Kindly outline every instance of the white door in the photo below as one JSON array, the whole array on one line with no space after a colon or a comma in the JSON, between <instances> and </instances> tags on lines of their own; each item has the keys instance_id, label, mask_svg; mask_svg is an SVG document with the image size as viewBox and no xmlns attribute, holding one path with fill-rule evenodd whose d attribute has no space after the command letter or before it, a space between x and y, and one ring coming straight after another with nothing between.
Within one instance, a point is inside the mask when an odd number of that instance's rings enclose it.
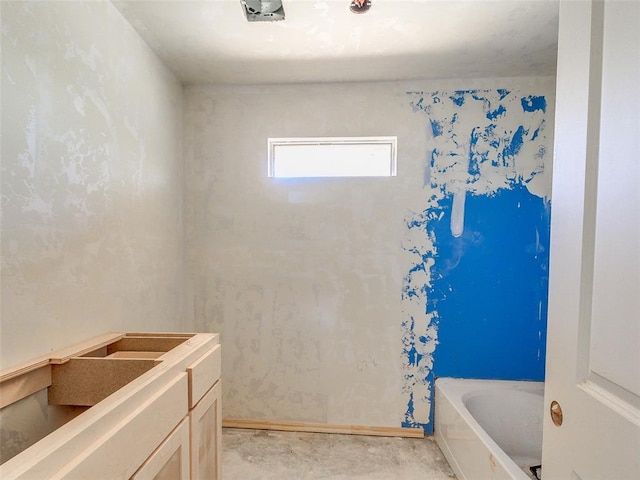
<instances>
[{"instance_id":1,"label":"white door","mask_svg":"<svg viewBox=\"0 0 640 480\"><path fill-rule=\"evenodd\" d=\"M640 480L640 22L640 1L595 2L585 1L561 1L560 16L551 241L548 347L543 455L543 480ZM552 422L551 407L553 401L559 403L554 409L557 422L562 411L562 422L559 427Z\"/></svg>"}]
</instances>

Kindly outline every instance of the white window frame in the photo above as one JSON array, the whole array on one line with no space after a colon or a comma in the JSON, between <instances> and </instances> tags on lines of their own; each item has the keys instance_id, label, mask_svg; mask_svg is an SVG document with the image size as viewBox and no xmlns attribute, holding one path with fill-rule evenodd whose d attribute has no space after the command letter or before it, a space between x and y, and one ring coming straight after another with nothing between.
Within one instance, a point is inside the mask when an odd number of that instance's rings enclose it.
<instances>
[{"instance_id":1,"label":"white window frame","mask_svg":"<svg viewBox=\"0 0 640 480\"><path fill-rule=\"evenodd\" d=\"M397 136L377 136L375 137L311 137L289 138L268 138L268 177L275 178L294 178L361 177L388 177L397 175ZM317 152L325 147L335 155L336 147L347 146L352 155L354 146L361 146L365 149L372 146L368 151L358 152L363 155L385 154L385 159L388 152L389 172L380 170L374 173L370 171L353 171L347 174L328 174L282 175L277 172L277 150L288 146L301 147L312 147ZM388 150L375 152L375 147L382 145L390 146Z\"/></svg>"}]
</instances>

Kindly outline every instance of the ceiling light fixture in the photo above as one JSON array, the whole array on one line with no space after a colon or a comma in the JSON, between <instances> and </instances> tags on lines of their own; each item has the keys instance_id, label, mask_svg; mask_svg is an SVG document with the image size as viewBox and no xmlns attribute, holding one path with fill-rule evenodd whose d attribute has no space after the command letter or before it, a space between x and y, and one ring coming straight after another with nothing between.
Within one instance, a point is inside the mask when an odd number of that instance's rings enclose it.
<instances>
[{"instance_id":1,"label":"ceiling light fixture","mask_svg":"<svg viewBox=\"0 0 640 480\"><path fill-rule=\"evenodd\" d=\"M352 0L350 4L350 8L351 12L358 14L367 12L370 8L371 6L371 0Z\"/></svg>"}]
</instances>

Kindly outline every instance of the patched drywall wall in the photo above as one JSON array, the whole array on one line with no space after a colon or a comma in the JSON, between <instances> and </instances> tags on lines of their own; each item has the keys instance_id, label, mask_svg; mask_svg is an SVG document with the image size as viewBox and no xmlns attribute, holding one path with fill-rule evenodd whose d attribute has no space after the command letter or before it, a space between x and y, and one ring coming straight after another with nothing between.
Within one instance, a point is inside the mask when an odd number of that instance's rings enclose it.
<instances>
[{"instance_id":1,"label":"patched drywall wall","mask_svg":"<svg viewBox=\"0 0 640 480\"><path fill-rule=\"evenodd\" d=\"M531 129L526 144L516 147L512 139L520 124L530 128L516 108L522 98L544 97L549 105L553 103L553 79L517 79L239 87L194 86L185 88L185 104L187 265L188 271L187 309L198 330L222 332L225 418L386 426L415 426L430 431L432 371L438 348L438 325L427 303L440 284L433 277L439 254L430 221L450 232L451 222L445 218L453 186L464 194L468 206L460 213L462 193L458 194L456 231L460 240L475 231L475 198L499 197L501 191L515 191L525 182L546 209L549 156L530 146ZM398 135L398 176L393 178L267 179L267 137L363 136ZM449 100L438 115L425 111L430 92L482 91L499 97L503 88L512 93L503 104L490 102L495 123L506 131L513 128L510 144L519 161L489 168L497 154L496 139L473 129L474 119L488 120L483 103L469 111ZM539 143L551 152L551 116L547 110L547 127L538 132ZM480 328L479 344L491 337L491 330ZM526 165L530 166L531 176L516 177ZM475 137L475 154L470 157L468 145ZM506 285L503 294L509 296L517 286ZM467 158L466 163L451 160L454 154ZM522 225L533 225L534 220L525 215ZM457 112L460 124L447 125ZM408 292L409 287L421 294L414 299ZM507 148L505 132L499 148ZM525 314L518 321L535 322ZM483 213L494 208L477 205ZM440 326L447 321L440 310Z\"/></svg>"},{"instance_id":2,"label":"patched drywall wall","mask_svg":"<svg viewBox=\"0 0 640 480\"><path fill-rule=\"evenodd\" d=\"M551 138L549 97L542 94L505 89L409 92L413 110L424 119L430 134L427 150L430 158L425 168L424 203L406 217L407 237L402 247L414 261L404 280L402 308L404 316L405 378L406 414L402 425L423 427L428 432L432 431L433 380L437 376L475 378L544 380L551 182Z\"/></svg>"},{"instance_id":3,"label":"patched drywall wall","mask_svg":"<svg viewBox=\"0 0 640 480\"><path fill-rule=\"evenodd\" d=\"M3 367L107 331L155 331L192 329L183 316L183 249L182 86L109 2L0 2L2 29L2 222L1 349Z\"/></svg>"}]
</instances>

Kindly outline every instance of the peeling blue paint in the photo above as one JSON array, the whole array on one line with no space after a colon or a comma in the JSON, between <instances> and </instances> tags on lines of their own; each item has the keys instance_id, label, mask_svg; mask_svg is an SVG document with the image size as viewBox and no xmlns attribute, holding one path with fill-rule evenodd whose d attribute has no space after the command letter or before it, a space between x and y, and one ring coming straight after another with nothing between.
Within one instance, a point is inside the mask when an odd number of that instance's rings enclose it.
<instances>
[{"instance_id":1,"label":"peeling blue paint","mask_svg":"<svg viewBox=\"0 0 640 480\"><path fill-rule=\"evenodd\" d=\"M532 136L532 140L535 140L538 136L540 132L540 131L539 127L537 130L536 128Z\"/></svg>"},{"instance_id":2,"label":"peeling blue paint","mask_svg":"<svg viewBox=\"0 0 640 480\"><path fill-rule=\"evenodd\" d=\"M531 96L523 97L521 100L522 107L525 112L534 112L540 109L544 113L547 107L546 100L544 96L535 96Z\"/></svg>"},{"instance_id":3,"label":"peeling blue paint","mask_svg":"<svg viewBox=\"0 0 640 480\"><path fill-rule=\"evenodd\" d=\"M415 265L411 268L409 272L412 273L414 273L418 271L425 271L425 267L424 263L420 263L420 264Z\"/></svg>"},{"instance_id":4,"label":"peeling blue paint","mask_svg":"<svg viewBox=\"0 0 640 480\"><path fill-rule=\"evenodd\" d=\"M442 135L443 131L443 125L437 121L435 120L431 120L430 124L431 122L432 133L434 137Z\"/></svg>"},{"instance_id":5,"label":"peeling blue paint","mask_svg":"<svg viewBox=\"0 0 640 480\"><path fill-rule=\"evenodd\" d=\"M504 114L506 111L505 107L503 105L499 105L495 110L491 111L489 111L486 115L488 119L492 120Z\"/></svg>"},{"instance_id":6,"label":"peeling blue paint","mask_svg":"<svg viewBox=\"0 0 640 480\"><path fill-rule=\"evenodd\" d=\"M505 89L497 89L497 93L499 94L499 99L501 100L505 98L506 96L510 94L510 91Z\"/></svg>"},{"instance_id":7,"label":"peeling blue paint","mask_svg":"<svg viewBox=\"0 0 640 480\"><path fill-rule=\"evenodd\" d=\"M415 427L415 423L413 420L414 409L413 394L411 391L409 395L409 400L407 404L407 408L406 412L404 416L404 420L401 424L402 427L407 428L411 428Z\"/></svg>"},{"instance_id":8,"label":"peeling blue paint","mask_svg":"<svg viewBox=\"0 0 640 480\"><path fill-rule=\"evenodd\" d=\"M455 94L449 97L453 102L454 104L458 106L462 106L464 104L465 100L464 95L465 91L460 91L453 93Z\"/></svg>"},{"instance_id":9,"label":"peeling blue paint","mask_svg":"<svg viewBox=\"0 0 640 480\"><path fill-rule=\"evenodd\" d=\"M519 153L522 146L524 142L524 138L527 133L522 125L520 125L514 134L509 143L503 150L502 156L505 159L513 157Z\"/></svg>"},{"instance_id":10,"label":"peeling blue paint","mask_svg":"<svg viewBox=\"0 0 640 480\"><path fill-rule=\"evenodd\" d=\"M407 400L402 426L423 428L427 434L433 432L433 382L436 374L480 378L542 379L544 375L549 218L549 201L527 190L533 185L539 190L540 182L532 182L533 178L543 173L547 149L545 126L546 98L538 95L521 95L509 89L492 90L460 90L453 92L410 92L412 111L426 113L432 141L424 178L424 210L407 214L405 221L409 243L402 247L413 258L403 282L402 294L403 316L403 393ZM465 224L462 236L453 237L450 229L453 192L461 192L467 197L461 214ZM476 116L478 103L485 117ZM519 161L524 151L530 156Z\"/></svg>"}]
</instances>

